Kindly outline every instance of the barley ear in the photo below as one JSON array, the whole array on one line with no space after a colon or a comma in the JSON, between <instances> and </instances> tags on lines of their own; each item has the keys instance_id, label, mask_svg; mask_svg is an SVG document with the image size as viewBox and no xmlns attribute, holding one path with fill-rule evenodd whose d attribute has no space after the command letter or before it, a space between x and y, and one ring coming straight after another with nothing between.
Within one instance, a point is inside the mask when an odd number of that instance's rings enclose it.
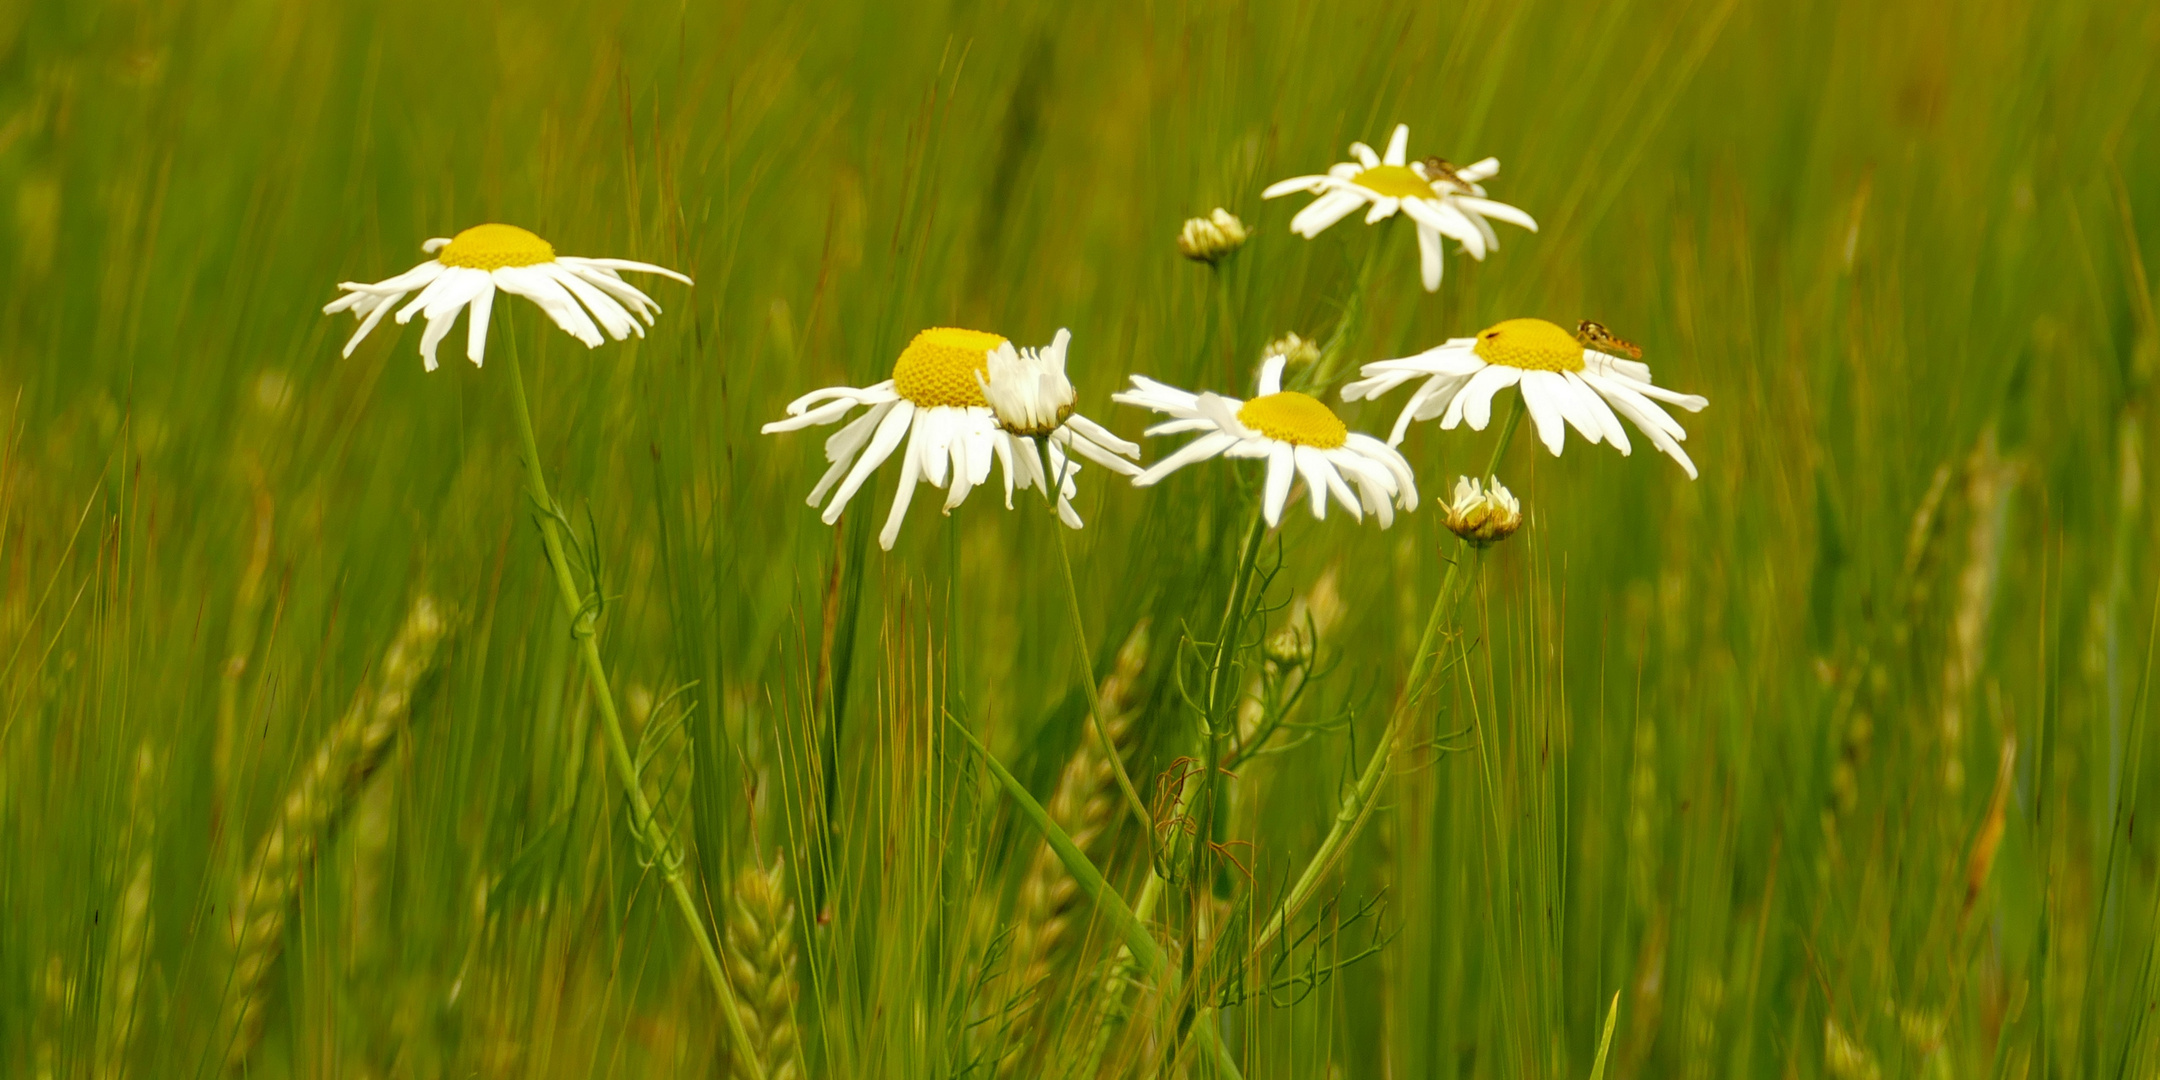
<instances>
[{"instance_id":1,"label":"barley ear","mask_svg":"<svg viewBox=\"0 0 2160 1080\"><path fill-rule=\"evenodd\" d=\"M233 968L219 1031L228 1070L242 1072L261 1035L269 972L281 952L287 913L317 852L333 825L356 801L364 783L384 759L409 708L414 689L433 666L437 649L450 627L447 613L427 596L418 597L384 658L373 691L363 684L345 715L326 733L311 759L293 776L268 832L257 846L239 882L230 926Z\"/></svg>"}]
</instances>

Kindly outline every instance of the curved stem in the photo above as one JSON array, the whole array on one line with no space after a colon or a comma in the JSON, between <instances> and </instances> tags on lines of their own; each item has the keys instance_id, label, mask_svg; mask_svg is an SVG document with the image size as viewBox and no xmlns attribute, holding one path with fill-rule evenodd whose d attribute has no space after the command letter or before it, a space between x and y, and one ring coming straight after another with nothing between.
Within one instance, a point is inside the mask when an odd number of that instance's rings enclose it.
<instances>
[{"instance_id":1,"label":"curved stem","mask_svg":"<svg viewBox=\"0 0 2160 1080\"><path fill-rule=\"evenodd\" d=\"M1390 218L1381 223L1362 263L1350 296L1346 299L1342 315L1302 384L1303 388L1318 393L1324 391L1332 379L1341 357L1351 343L1351 338L1360 328L1366 313L1365 297L1382 253L1394 231L1395 219Z\"/></svg>"},{"instance_id":2,"label":"curved stem","mask_svg":"<svg viewBox=\"0 0 2160 1080\"><path fill-rule=\"evenodd\" d=\"M1451 608L1459 578L1466 592L1470 582L1463 574L1464 563L1474 557L1470 548L1464 544L1458 558L1451 562L1421 636L1408 681L1371 756L1354 787L1339 808L1332 827L1289 892L1250 944L1254 955L1268 947L1283 932L1289 920L1310 899L1320 880L1360 832L1389 771L1400 730L1422 700L1442 627ZM1487 470L1495 471L1519 425L1524 405L1518 395L1498 437ZM1472 565L1469 573L1473 578L1478 566Z\"/></svg>"},{"instance_id":3,"label":"curved stem","mask_svg":"<svg viewBox=\"0 0 2160 1080\"><path fill-rule=\"evenodd\" d=\"M1083 673L1082 682L1091 723L1119 787L1145 838L1152 867L1154 852L1153 824L1144 801L1139 797L1123 763L1121 753L1107 730L1095 675L1076 583L1062 525L1053 520L1052 525L1065 584L1075 643L1082 661ZM1055 499L1046 490L1045 495L1055 513Z\"/></svg>"},{"instance_id":4,"label":"curved stem","mask_svg":"<svg viewBox=\"0 0 2160 1080\"><path fill-rule=\"evenodd\" d=\"M1242 634L1244 610L1267 527L1263 508L1256 505L1218 634L1202 726L1204 770L1193 802L1203 829L1203 842L1193 846L1188 857L1188 881L1198 870L1205 841L1213 837L1217 783L1226 713L1228 725L1236 722L1235 698L1227 685L1238 640Z\"/></svg>"},{"instance_id":5,"label":"curved stem","mask_svg":"<svg viewBox=\"0 0 2160 1080\"><path fill-rule=\"evenodd\" d=\"M619 715L597 644L594 612L588 606L574 578L559 530L559 514L546 486L515 344L515 334L505 311L500 313L514 410L527 468L528 493L537 506L544 549L601 715L611 763L630 804L633 830L668 886L676 908L695 941L704 968L718 998L737 1067L756 1080L764 1080L764 1068L749 1037L711 935L681 873L680 861L669 854L671 843L641 788L638 772L622 732Z\"/></svg>"}]
</instances>

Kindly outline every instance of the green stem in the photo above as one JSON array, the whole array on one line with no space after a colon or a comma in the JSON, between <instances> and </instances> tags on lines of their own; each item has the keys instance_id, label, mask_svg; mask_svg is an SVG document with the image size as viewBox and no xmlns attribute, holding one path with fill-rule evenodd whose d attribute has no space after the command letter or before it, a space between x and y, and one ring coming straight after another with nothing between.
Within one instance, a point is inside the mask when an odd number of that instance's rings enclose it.
<instances>
[{"instance_id":1,"label":"green stem","mask_svg":"<svg viewBox=\"0 0 2160 1080\"><path fill-rule=\"evenodd\" d=\"M1394 231L1395 218L1391 218L1381 224L1361 266L1351 294L1346 300L1343 312L1327 342L1323 345L1320 357L1309 370L1301 388L1318 393L1325 390L1331 381L1342 355L1348 348L1366 313L1365 297L1382 253Z\"/></svg>"},{"instance_id":2,"label":"green stem","mask_svg":"<svg viewBox=\"0 0 2160 1080\"><path fill-rule=\"evenodd\" d=\"M1119 751L1107 729L1094 672L1076 581L1062 525L1054 520L1051 524L1063 574L1075 641L1083 666L1082 684L1092 725L1127 804L1141 830L1149 851L1149 863L1153 866L1154 844L1152 820L1128 774ZM1055 497L1047 490L1045 495L1055 515Z\"/></svg>"},{"instance_id":3,"label":"green stem","mask_svg":"<svg viewBox=\"0 0 2160 1080\"><path fill-rule=\"evenodd\" d=\"M1073 877L1080 889L1109 921L1139 965L1141 975L1152 978L1165 970L1168 959L1140 920L1064 830L1053 821L1045 809L969 729L948 717L948 722L975 749L1025 817L1033 825Z\"/></svg>"},{"instance_id":4,"label":"green stem","mask_svg":"<svg viewBox=\"0 0 2160 1080\"><path fill-rule=\"evenodd\" d=\"M528 493L537 506L543 545L601 714L610 758L631 807L633 830L659 870L671 893L679 913L697 945L702 963L717 995L734 1053L734 1065L755 1080L764 1080L764 1069L739 1014L736 996L728 982L715 945L681 873L679 861L669 855L670 842L642 790L635 765L626 742L597 643L593 612L589 609L571 571L558 526L558 512L546 486L516 348L514 328L502 312L502 336L507 342L509 381L517 424L527 467Z\"/></svg>"},{"instance_id":5,"label":"green stem","mask_svg":"<svg viewBox=\"0 0 2160 1080\"><path fill-rule=\"evenodd\" d=\"M1466 544L1460 556L1451 562L1420 639L1407 684L1375 748L1351 793L1344 798L1329 832L1275 912L1253 940L1250 949L1255 955L1270 945L1313 894L1323 876L1362 829L1379 789L1388 775L1394 749L1402 727L1421 702L1442 627L1452 607L1451 599L1471 553ZM1488 467L1488 474L1496 470L1520 422L1523 406L1518 395L1498 437Z\"/></svg>"},{"instance_id":6,"label":"green stem","mask_svg":"<svg viewBox=\"0 0 2160 1080\"><path fill-rule=\"evenodd\" d=\"M1202 728L1205 767L1194 803L1208 839L1212 839L1215 822L1214 808L1222 738L1228 725L1236 724L1235 698L1227 685L1238 640L1242 635L1244 610L1267 527L1263 508L1256 505L1217 637ZM1189 856L1188 875L1197 873L1205 843L1194 845Z\"/></svg>"}]
</instances>

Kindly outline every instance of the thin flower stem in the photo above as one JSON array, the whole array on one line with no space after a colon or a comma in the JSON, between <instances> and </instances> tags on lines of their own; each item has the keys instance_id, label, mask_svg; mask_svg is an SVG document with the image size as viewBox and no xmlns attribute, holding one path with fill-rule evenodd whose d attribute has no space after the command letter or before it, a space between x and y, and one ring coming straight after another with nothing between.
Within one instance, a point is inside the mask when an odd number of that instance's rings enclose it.
<instances>
[{"instance_id":1,"label":"thin flower stem","mask_svg":"<svg viewBox=\"0 0 2160 1080\"><path fill-rule=\"evenodd\" d=\"M1451 562L1422 634L1407 683L1370 758L1351 793L1343 800L1330 830L1296 882L1250 944L1254 955L1269 947L1312 895L1322 878L1360 832L1387 776L1400 730L1422 700L1443 624L1453 607L1459 580L1465 593L1481 564L1473 564L1465 577L1464 564L1472 558L1471 549L1465 544L1459 557ZM1499 435L1488 466L1488 475L1496 470L1520 422L1524 407L1518 394Z\"/></svg>"},{"instance_id":2,"label":"thin flower stem","mask_svg":"<svg viewBox=\"0 0 2160 1080\"><path fill-rule=\"evenodd\" d=\"M1321 355L1308 372L1302 388L1318 393L1324 391L1332 380L1335 370L1366 315L1365 297L1380 258L1394 231L1395 219L1390 217L1379 226L1367 251L1351 293L1345 302L1343 313L1321 351Z\"/></svg>"},{"instance_id":3,"label":"thin flower stem","mask_svg":"<svg viewBox=\"0 0 2160 1080\"><path fill-rule=\"evenodd\" d=\"M1146 929L1145 925L1062 828L1049 815L1047 811L967 727L949 716L947 721L974 748L1026 818L1043 837L1085 894L1120 936L1138 964L1143 977L1160 975L1168 966L1165 954Z\"/></svg>"},{"instance_id":4,"label":"thin flower stem","mask_svg":"<svg viewBox=\"0 0 2160 1080\"><path fill-rule=\"evenodd\" d=\"M670 842L643 791L625 738L597 643L594 619L573 576L559 530L558 512L546 486L512 328L502 311L502 336L506 339L510 389L525 460L529 494L537 506L544 549L600 712L612 765L630 803L633 829L669 888L678 912L696 943L704 967L718 997L729 1036L734 1066L756 1080L764 1080L764 1069L740 1015L736 996L726 977L715 945L680 870L679 859L669 857Z\"/></svg>"},{"instance_id":5,"label":"thin flower stem","mask_svg":"<svg viewBox=\"0 0 2160 1080\"><path fill-rule=\"evenodd\" d=\"M1145 804L1140 798L1123 764L1121 755L1107 729L1092 665L1092 653L1089 647L1076 581L1062 525L1053 520L1051 525L1063 574L1076 647L1082 660L1083 672L1082 683L1092 724L1119 787L1145 838L1152 868L1154 855L1153 823ZM1055 499L1046 490L1045 495L1055 513Z\"/></svg>"},{"instance_id":6,"label":"thin flower stem","mask_svg":"<svg viewBox=\"0 0 2160 1080\"><path fill-rule=\"evenodd\" d=\"M1214 808L1224 723L1235 724L1236 710L1227 684L1238 639L1242 636L1244 610L1267 527L1263 507L1256 506L1217 638L1203 725L1205 771L1201 775L1199 792L1194 800L1202 826L1202 843L1193 846L1188 873L1196 873L1205 841L1213 838Z\"/></svg>"}]
</instances>

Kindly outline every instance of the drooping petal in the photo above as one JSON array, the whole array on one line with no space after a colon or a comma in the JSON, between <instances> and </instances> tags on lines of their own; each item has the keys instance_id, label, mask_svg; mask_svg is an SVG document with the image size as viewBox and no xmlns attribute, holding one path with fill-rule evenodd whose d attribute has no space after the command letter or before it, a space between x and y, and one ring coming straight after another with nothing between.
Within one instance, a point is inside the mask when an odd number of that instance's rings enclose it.
<instances>
[{"instance_id":1,"label":"drooping petal","mask_svg":"<svg viewBox=\"0 0 2160 1080\"><path fill-rule=\"evenodd\" d=\"M1282 511L1296 474L1294 450L1290 444L1277 442L1271 445L1264 488L1263 515L1270 527L1279 525Z\"/></svg>"},{"instance_id":2,"label":"drooping petal","mask_svg":"<svg viewBox=\"0 0 2160 1080\"><path fill-rule=\"evenodd\" d=\"M1219 432L1195 439L1141 473L1133 481L1136 486L1151 486L1178 468L1219 454L1238 441L1236 436Z\"/></svg>"},{"instance_id":3,"label":"drooping petal","mask_svg":"<svg viewBox=\"0 0 2160 1080\"><path fill-rule=\"evenodd\" d=\"M916 409L912 403L903 400L895 403L877 428L869 444L830 501L822 515L822 519L828 526L837 522L847 503L875 469L886 459L910 428Z\"/></svg>"}]
</instances>

